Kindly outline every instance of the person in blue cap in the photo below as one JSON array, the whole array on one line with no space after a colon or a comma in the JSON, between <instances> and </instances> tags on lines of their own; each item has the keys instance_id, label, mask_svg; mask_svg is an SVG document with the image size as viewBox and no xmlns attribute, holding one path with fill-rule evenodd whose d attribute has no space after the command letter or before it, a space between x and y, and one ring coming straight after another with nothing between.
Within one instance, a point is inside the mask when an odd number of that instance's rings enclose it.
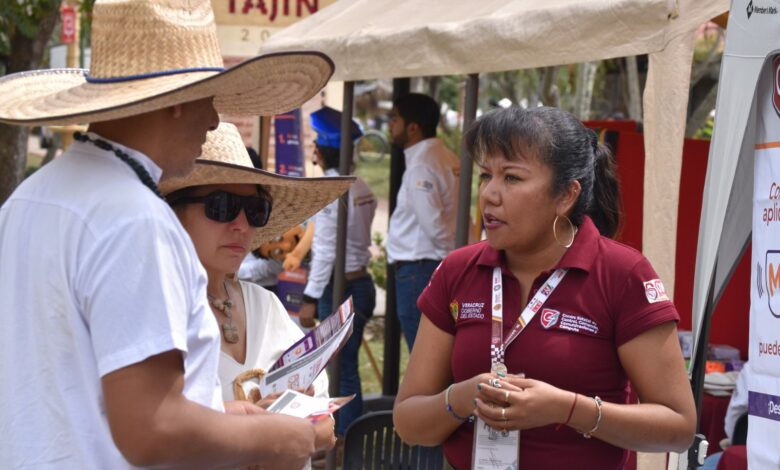
<instances>
[{"instance_id":1,"label":"person in blue cap","mask_svg":"<svg viewBox=\"0 0 780 470\"><path fill-rule=\"evenodd\" d=\"M361 382L358 370L358 354L366 321L372 316L376 301L375 285L366 267L370 259L371 227L377 205L376 197L364 180L358 177L349 190L348 225L346 251L346 296L352 296L355 315L352 335L340 353L340 377L339 394L343 396L356 394L356 398L340 410L336 430L336 435L343 436L347 428L362 412ZM315 310L321 321L334 312L332 277L335 259L338 207L339 199L314 215L314 235L312 243L312 258L308 280L304 293L304 303L299 312L299 321L303 327L313 327ZM322 167L325 176L338 176L339 157L341 136L341 112L325 107L311 114L311 126L317 134L315 142L314 163ZM358 125L353 119L351 136L353 141L363 134Z\"/></svg>"}]
</instances>

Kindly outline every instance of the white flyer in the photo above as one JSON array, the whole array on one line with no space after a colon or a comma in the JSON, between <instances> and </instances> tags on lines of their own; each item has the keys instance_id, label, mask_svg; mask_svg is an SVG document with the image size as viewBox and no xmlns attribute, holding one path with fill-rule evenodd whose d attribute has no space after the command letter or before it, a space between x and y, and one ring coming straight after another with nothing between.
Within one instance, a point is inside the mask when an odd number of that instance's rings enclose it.
<instances>
[{"instance_id":1,"label":"white flyer","mask_svg":"<svg viewBox=\"0 0 780 470\"><path fill-rule=\"evenodd\" d=\"M353 311L336 332L321 345L315 349L287 364L264 375L260 380L259 385L261 396L267 396L274 393L282 392L289 389L307 389L322 371L330 360L346 342L351 334L354 316Z\"/></svg>"}]
</instances>

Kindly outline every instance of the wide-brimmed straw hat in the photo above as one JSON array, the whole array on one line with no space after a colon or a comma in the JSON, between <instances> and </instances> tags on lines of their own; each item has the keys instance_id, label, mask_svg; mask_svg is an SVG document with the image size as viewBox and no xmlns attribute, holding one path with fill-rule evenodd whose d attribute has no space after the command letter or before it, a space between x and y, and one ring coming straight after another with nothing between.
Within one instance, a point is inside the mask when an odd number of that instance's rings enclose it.
<instances>
[{"instance_id":1,"label":"wide-brimmed straw hat","mask_svg":"<svg viewBox=\"0 0 780 470\"><path fill-rule=\"evenodd\" d=\"M306 220L348 190L355 178L350 176L338 177L302 178L283 176L254 168L238 129L233 124L221 123L217 129L208 133L201 157L196 161L193 171L186 176L165 179L160 182L160 191L165 195L184 188L199 186L223 184L248 184L261 185L271 196L273 200L271 215L266 226L257 229L253 249L281 235L288 230Z\"/></svg>"},{"instance_id":2,"label":"wide-brimmed straw hat","mask_svg":"<svg viewBox=\"0 0 780 470\"><path fill-rule=\"evenodd\" d=\"M213 12L209 0L97 0L93 8L91 69L48 69L17 73L0 78L0 122L26 125L64 125L110 120L145 113L177 104L213 97L216 110L220 113L238 115L271 115L297 108L323 88L333 71L333 63L326 55L316 52L288 52L258 56L225 71L217 39Z\"/></svg>"}]
</instances>

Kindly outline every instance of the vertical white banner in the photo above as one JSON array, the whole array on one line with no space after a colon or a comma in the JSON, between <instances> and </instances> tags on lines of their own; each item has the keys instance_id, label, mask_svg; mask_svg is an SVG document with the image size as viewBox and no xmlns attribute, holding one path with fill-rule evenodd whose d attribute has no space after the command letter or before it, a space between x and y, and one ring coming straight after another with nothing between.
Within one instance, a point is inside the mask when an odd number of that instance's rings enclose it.
<instances>
[{"instance_id":1,"label":"vertical white banner","mask_svg":"<svg viewBox=\"0 0 780 470\"><path fill-rule=\"evenodd\" d=\"M770 55L761 73L755 97L756 123L753 228L749 363L748 380L749 400L748 449L749 468L764 469L780 469L780 55Z\"/></svg>"}]
</instances>

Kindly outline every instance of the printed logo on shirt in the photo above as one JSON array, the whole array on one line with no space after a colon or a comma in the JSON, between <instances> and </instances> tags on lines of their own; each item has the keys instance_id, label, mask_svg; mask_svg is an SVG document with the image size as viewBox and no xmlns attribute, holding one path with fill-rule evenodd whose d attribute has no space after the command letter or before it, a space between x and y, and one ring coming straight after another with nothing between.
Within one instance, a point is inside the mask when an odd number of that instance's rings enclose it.
<instances>
[{"instance_id":1,"label":"printed logo on shirt","mask_svg":"<svg viewBox=\"0 0 780 470\"><path fill-rule=\"evenodd\" d=\"M449 305L450 313L453 319L453 321L457 321L458 319L459 308L459 304L457 300L453 300Z\"/></svg>"},{"instance_id":2,"label":"printed logo on shirt","mask_svg":"<svg viewBox=\"0 0 780 470\"><path fill-rule=\"evenodd\" d=\"M484 308L485 304L484 302L461 302L460 305L460 311L458 316L458 320L483 319L485 318ZM452 314L452 303L450 307Z\"/></svg>"},{"instance_id":3,"label":"printed logo on shirt","mask_svg":"<svg viewBox=\"0 0 780 470\"><path fill-rule=\"evenodd\" d=\"M558 319L557 329L577 333L584 333L592 335L597 335L599 332L599 327L597 323L590 318L577 314L561 313Z\"/></svg>"},{"instance_id":4,"label":"printed logo on shirt","mask_svg":"<svg viewBox=\"0 0 780 470\"><path fill-rule=\"evenodd\" d=\"M670 300L667 295L663 284L660 279L655 279L643 282L646 297L649 303L655 303Z\"/></svg>"},{"instance_id":5,"label":"printed logo on shirt","mask_svg":"<svg viewBox=\"0 0 780 470\"><path fill-rule=\"evenodd\" d=\"M432 192L434 187L433 183L429 181L425 180L417 180L416 183L416 189L426 192Z\"/></svg>"},{"instance_id":6,"label":"printed logo on shirt","mask_svg":"<svg viewBox=\"0 0 780 470\"><path fill-rule=\"evenodd\" d=\"M560 312L556 310L550 309L542 309L540 320L542 325L545 329L549 329L556 325L560 316Z\"/></svg>"}]
</instances>

